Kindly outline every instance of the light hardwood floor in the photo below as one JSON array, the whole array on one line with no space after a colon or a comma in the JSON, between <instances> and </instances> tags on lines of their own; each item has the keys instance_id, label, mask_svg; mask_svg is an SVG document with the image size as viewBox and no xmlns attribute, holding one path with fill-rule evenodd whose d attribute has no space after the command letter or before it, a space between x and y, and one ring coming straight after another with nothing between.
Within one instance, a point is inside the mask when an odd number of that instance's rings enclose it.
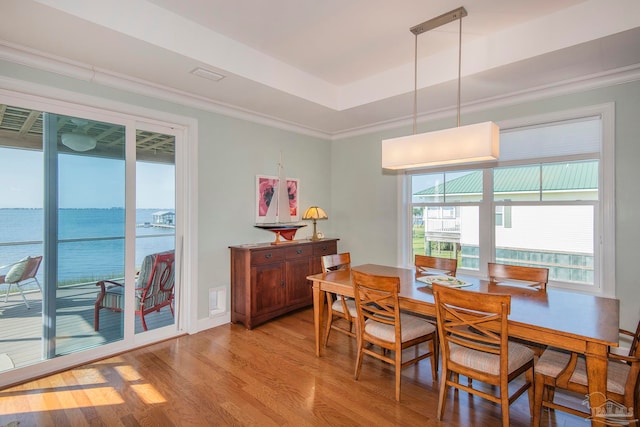
<instances>
[{"instance_id":1,"label":"light hardwood floor","mask_svg":"<svg viewBox=\"0 0 640 427\"><path fill-rule=\"evenodd\" d=\"M193 335L170 340L0 391L0 427L18 421L20 426L356 426L500 426L500 407L460 391L456 398L451 391L443 422L436 421L437 385L432 382L429 361L425 360L403 371L401 402L395 402L393 367L372 358L365 358L359 381L353 381L356 342L341 334L332 334L321 358L316 358L314 351L313 311L309 308L281 317L250 331L239 325L225 325ZM526 393L511 405L511 426L530 426L528 399ZM552 416L545 412L542 426L586 426L585 420L558 412Z\"/></svg>"}]
</instances>

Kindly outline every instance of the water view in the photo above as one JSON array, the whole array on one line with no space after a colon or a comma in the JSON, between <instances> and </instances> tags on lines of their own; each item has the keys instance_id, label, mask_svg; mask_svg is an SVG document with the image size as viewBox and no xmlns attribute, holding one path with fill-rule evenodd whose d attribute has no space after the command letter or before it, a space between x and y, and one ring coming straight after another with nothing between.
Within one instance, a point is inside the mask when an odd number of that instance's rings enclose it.
<instances>
[{"instance_id":1,"label":"water view","mask_svg":"<svg viewBox=\"0 0 640 427\"><path fill-rule=\"evenodd\" d=\"M124 270L124 260L121 255L124 247L124 209L114 208L112 209L61 209L59 213L60 233L58 279L60 284L81 281L95 281L110 277L122 277ZM0 209L0 252L0 265L6 265L17 261L25 257L43 255L43 235L44 213L42 209ZM153 225L155 213L173 213L172 209L137 209L136 214L136 266L140 265L145 255L172 249L175 243L175 230L170 223L162 227ZM43 267L37 275L42 283Z\"/></svg>"}]
</instances>

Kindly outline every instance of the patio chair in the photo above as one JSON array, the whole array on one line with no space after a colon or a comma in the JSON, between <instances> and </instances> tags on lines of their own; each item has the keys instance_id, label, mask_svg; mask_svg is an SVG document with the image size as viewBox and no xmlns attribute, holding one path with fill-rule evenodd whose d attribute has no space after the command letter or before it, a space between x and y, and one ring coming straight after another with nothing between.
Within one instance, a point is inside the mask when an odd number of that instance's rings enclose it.
<instances>
[{"instance_id":1,"label":"patio chair","mask_svg":"<svg viewBox=\"0 0 640 427\"><path fill-rule=\"evenodd\" d=\"M140 315L143 331L149 330L144 316L167 306L171 309L172 316L174 313L173 303L174 299L175 267L175 256L173 251L148 255L144 258L137 281L135 292L136 296L135 314ZM124 307L124 284L109 280L103 280L96 284L100 289L94 307L94 330L99 331L99 312L103 307L116 312L122 312Z\"/></svg>"},{"instance_id":2,"label":"patio chair","mask_svg":"<svg viewBox=\"0 0 640 427\"><path fill-rule=\"evenodd\" d=\"M27 256L18 262L1 267L2 268L11 267L6 275L0 276L0 284L9 284L5 296L5 304L8 300L8 297L12 286L15 285L19 291L27 308L30 309L28 302L23 292L22 288L27 285L35 283L42 294L42 288L36 276L43 257L42 256L32 257Z\"/></svg>"}]
</instances>

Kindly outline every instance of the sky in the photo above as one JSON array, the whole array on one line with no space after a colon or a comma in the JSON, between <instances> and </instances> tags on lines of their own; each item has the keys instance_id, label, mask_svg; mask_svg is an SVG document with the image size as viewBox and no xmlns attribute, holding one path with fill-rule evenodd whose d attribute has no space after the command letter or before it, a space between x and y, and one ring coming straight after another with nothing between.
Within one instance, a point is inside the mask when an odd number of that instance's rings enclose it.
<instances>
[{"instance_id":1,"label":"sky","mask_svg":"<svg viewBox=\"0 0 640 427\"><path fill-rule=\"evenodd\" d=\"M70 155L61 155L59 161L60 193L59 208L107 208L124 206L124 164L123 160L104 159L86 156ZM44 188L43 153L39 151L0 148L0 208L43 208ZM136 208L141 209L159 208L164 209L175 209L175 181L174 166L151 163L138 162L136 174L137 186L137 195Z\"/></svg>"}]
</instances>

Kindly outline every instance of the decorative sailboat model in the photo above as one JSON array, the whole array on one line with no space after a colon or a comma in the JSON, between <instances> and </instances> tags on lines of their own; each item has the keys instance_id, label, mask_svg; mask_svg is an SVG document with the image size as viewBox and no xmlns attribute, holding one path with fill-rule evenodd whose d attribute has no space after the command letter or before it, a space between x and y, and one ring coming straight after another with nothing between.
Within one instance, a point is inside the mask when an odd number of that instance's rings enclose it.
<instances>
[{"instance_id":1,"label":"decorative sailboat model","mask_svg":"<svg viewBox=\"0 0 640 427\"><path fill-rule=\"evenodd\" d=\"M274 245L293 242L295 234L298 229L306 226L306 224L291 221L290 200L287 182L281 159L278 165L278 179L276 184L267 188L259 188L261 198L268 206L263 222L256 223L255 227L270 231L276 234L275 239L271 244ZM280 240L281 236L285 241Z\"/></svg>"}]
</instances>

